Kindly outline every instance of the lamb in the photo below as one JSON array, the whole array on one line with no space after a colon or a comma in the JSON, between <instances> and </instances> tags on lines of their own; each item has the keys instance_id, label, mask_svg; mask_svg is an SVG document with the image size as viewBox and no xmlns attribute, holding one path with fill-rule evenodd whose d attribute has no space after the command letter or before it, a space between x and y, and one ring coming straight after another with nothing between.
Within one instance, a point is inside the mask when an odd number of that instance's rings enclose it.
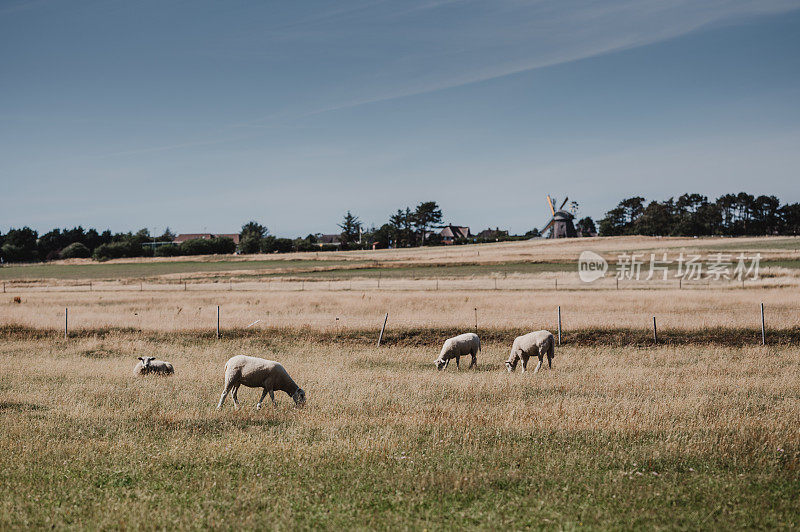
<instances>
[{"instance_id":1,"label":"lamb","mask_svg":"<svg viewBox=\"0 0 800 532\"><path fill-rule=\"evenodd\" d=\"M264 398L269 394L273 404L276 404L274 390L282 390L291 396L297 406L301 406L305 403L306 397L305 393L293 380L280 363L260 358L242 355L238 355L229 359L225 366L225 384L217 409L221 408L228 393L232 391L232 395L235 408L239 408L237 393L240 385L244 385L253 388L263 388L263 392L255 408L260 409Z\"/></svg>"},{"instance_id":2,"label":"lamb","mask_svg":"<svg viewBox=\"0 0 800 532\"><path fill-rule=\"evenodd\" d=\"M139 363L137 363L134 369L134 375L141 376L151 374L166 375L170 375L174 374L174 369L172 364L161 360L158 360L153 357L138 357Z\"/></svg>"},{"instance_id":3,"label":"lamb","mask_svg":"<svg viewBox=\"0 0 800 532\"><path fill-rule=\"evenodd\" d=\"M473 333L466 333L455 337L447 339L444 343L440 355L434 363L438 370L446 369L451 359L455 358L457 369L460 369L459 364L461 356L471 355L472 359L469 368L471 368L477 364L477 355L481 349L480 340L477 334Z\"/></svg>"},{"instance_id":4,"label":"lamb","mask_svg":"<svg viewBox=\"0 0 800 532\"><path fill-rule=\"evenodd\" d=\"M532 356L538 356L538 363L534 371L534 374L538 373L543 361L543 357L546 353L548 360L548 366L552 369L552 359L554 356L554 347L555 343L553 335L548 331L544 330L540 330L518 337L514 340L509 358L505 363L508 372L513 372L520 358L522 359L522 372L526 372L528 360Z\"/></svg>"}]
</instances>

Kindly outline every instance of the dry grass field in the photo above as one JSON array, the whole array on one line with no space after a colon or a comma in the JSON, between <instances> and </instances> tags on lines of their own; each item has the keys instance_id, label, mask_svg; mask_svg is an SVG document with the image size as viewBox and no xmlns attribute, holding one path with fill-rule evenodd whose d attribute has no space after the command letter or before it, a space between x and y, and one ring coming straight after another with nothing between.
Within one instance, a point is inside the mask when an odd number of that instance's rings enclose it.
<instances>
[{"instance_id":1,"label":"dry grass field","mask_svg":"<svg viewBox=\"0 0 800 532\"><path fill-rule=\"evenodd\" d=\"M568 528L796 528L800 522L800 348L655 347L651 348L565 347L557 351L553 371L509 375L501 368L509 342L485 343L477 371L434 371L435 345L380 348L357 340L323 344L306 334L214 341L190 335L110 333L63 340L21 332L5 334L2 344L0 492L0 528L328 528L337 529ZM254 411L258 391L242 389L243 409L215 411L225 359L240 352L281 360L308 395L307 407L297 410L287 395L278 394L278 407ZM166 358L176 365L176 377L136 380L131 373L137 354Z\"/></svg>"},{"instance_id":2,"label":"dry grass field","mask_svg":"<svg viewBox=\"0 0 800 532\"><path fill-rule=\"evenodd\" d=\"M131 275L47 275L47 268L109 266L85 264L43 265L35 275L5 274L33 266L0 269L13 284L0 302L0 502L0 529L45 528L179 528L364 529L543 528L796 529L800 524L800 278L793 267L774 267L760 281L689 285L569 286L580 241L497 244L443 249L325 254L326 268L366 262L383 275L380 289L374 277L300 281L315 256L258 259L286 264L239 271L211 260L183 261L180 275L195 279L186 291L174 288L176 271L149 275L140 288ZM225 360L238 353L279 360L307 393L308 405L297 409L286 394L277 394L278 406L253 410L260 391L241 389L242 409L216 411ZM758 249L771 261L798 261L797 239L629 239L593 239L591 248L608 255L620 249ZM557 348L553 371L508 375L502 365L515 334L534 329L557 329L557 306L562 308L564 346ZM436 371L432 363L447 335L474 329L476 309L483 346L477 371ZM176 365L175 377L138 379L131 375L137 355L162 357ZM765 303L769 345L760 347L760 303ZM385 312L390 314L384 346L374 345ZM512 264L556 265L549 269L516 271ZM70 308L70 338L63 339L64 307ZM215 339L216 305L221 306L222 339ZM652 345L652 315L658 316L660 343ZM467 270L440 276L446 262ZM246 279L282 269L276 280ZM124 268L154 268L153 263L132 261ZM219 281L220 272L235 272L237 282ZM96 278L90 293L79 284ZM438 273L419 271L421 262Z\"/></svg>"}]
</instances>

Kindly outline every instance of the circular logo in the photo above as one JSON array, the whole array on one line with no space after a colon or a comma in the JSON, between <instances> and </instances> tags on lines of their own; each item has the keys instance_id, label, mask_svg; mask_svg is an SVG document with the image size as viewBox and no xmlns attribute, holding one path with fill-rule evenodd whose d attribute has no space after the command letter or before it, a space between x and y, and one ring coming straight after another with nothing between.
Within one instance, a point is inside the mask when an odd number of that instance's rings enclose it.
<instances>
[{"instance_id":1,"label":"circular logo","mask_svg":"<svg viewBox=\"0 0 800 532\"><path fill-rule=\"evenodd\" d=\"M586 250L580 254L578 265L580 278L583 282L590 283L605 276L608 269L608 263L602 256L595 252Z\"/></svg>"}]
</instances>

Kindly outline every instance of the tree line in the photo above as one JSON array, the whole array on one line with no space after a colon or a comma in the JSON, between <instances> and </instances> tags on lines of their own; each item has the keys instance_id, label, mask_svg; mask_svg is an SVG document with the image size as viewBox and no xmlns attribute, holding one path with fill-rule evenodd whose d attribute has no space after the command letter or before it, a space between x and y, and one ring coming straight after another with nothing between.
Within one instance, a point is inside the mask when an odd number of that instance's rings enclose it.
<instances>
[{"instance_id":1,"label":"tree line","mask_svg":"<svg viewBox=\"0 0 800 532\"><path fill-rule=\"evenodd\" d=\"M775 196L755 196L741 192L721 196L712 202L706 196L699 194L684 194L676 199L672 197L667 200L646 202L644 198L638 196L624 199L598 222L600 236L629 235L672 236L715 236L797 235L800 231L800 203L784 204Z\"/></svg>"},{"instance_id":2,"label":"tree line","mask_svg":"<svg viewBox=\"0 0 800 532\"><path fill-rule=\"evenodd\" d=\"M168 228L160 235L151 235L149 230L145 228L136 232L116 233L106 230L101 233L93 228L87 230L80 226L70 229L54 229L42 235L28 227L17 229L12 228L4 235L0 233L0 259L4 262L28 262L75 258L93 258L100 261L118 258L214 254L228 254L236 251L236 246L232 239L228 238L201 239L189 240L180 244L158 245L174 241L176 235Z\"/></svg>"},{"instance_id":3,"label":"tree line","mask_svg":"<svg viewBox=\"0 0 800 532\"><path fill-rule=\"evenodd\" d=\"M75 258L92 258L99 261L127 257L170 256L243 253L283 253L297 251L328 251L346 249L394 248L442 244L442 238L434 229L442 226L443 212L434 200L417 204L413 210L409 207L401 208L389 216L388 221L379 227L366 227L356 215L347 210L339 225L338 243L326 242L321 234L312 234L299 238L280 238L270 234L267 227L253 220L242 226L238 245L230 238L195 239L173 244L176 235L168 228L161 235L152 235L148 229L125 233L99 232L92 228L54 229L42 235L30 228L11 229L5 234L0 233L0 262L28 262ZM796 235L800 233L800 204L782 204L776 196L754 196L743 192L738 194L726 194L711 202L701 194L685 194L675 199L647 202L640 196L624 199L598 222L599 235L708 236ZM536 228L523 235L511 236L504 232L493 236L487 241L514 240L541 236ZM595 234L595 223L587 216L576 223L577 229L584 235ZM478 237L457 239L455 243L481 242Z\"/></svg>"}]
</instances>

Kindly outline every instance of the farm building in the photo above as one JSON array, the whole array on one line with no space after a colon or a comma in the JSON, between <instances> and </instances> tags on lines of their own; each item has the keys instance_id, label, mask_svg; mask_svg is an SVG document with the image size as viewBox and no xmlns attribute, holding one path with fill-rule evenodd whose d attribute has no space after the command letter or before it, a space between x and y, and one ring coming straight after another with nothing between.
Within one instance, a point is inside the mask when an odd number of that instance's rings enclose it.
<instances>
[{"instance_id":1,"label":"farm building","mask_svg":"<svg viewBox=\"0 0 800 532\"><path fill-rule=\"evenodd\" d=\"M457 226L450 224L443 227L439 234L440 234L443 243L447 244L451 244L460 239L471 238L470 228L466 226Z\"/></svg>"},{"instance_id":2,"label":"farm building","mask_svg":"<svg viewBox=\"0 0 800 532\"><path fill-rule=\"evenodd\" d=\"M508 231L497 228L493 229L489 228L480 232L476 235L479 239L486 240L498 240L501 238L508 237L509 233Z\"/></svg>"},{"instance_id":3,"label":"farm building","mask_svg":"<svg viewBox=\"0 0 800 532\"><path fill-rule=\"evenodd\" d=\"M324 245L341 245L341 234L322 234L317 236L317 244L321 246Z\"/></svg>"}]
</instances>

